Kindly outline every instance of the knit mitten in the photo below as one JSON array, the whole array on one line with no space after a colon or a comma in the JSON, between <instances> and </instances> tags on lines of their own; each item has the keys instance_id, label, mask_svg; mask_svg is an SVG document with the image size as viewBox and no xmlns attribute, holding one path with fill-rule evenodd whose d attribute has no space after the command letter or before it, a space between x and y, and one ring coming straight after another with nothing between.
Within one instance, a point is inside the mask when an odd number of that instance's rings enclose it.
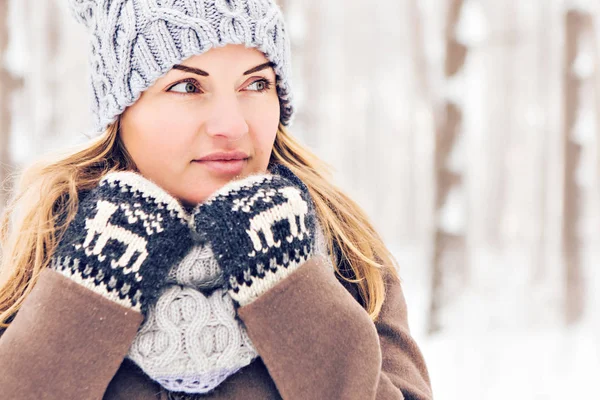
<instances>
[{"instance_id":1,"label":"knit mitten","mask_svg":"<svg viewBox=\"0 0 600 400\"><path fill-rule=\"evenodd\" d=\"M196 207L192 214L192 228L197 240L209 243L222 270L229 293L237 306L243 306L250 303L291 273L311 257L314 248L316 215L307 187L286 167L278 165L271 169L271 174L251 176L239 181L232 181L216 192L205 202Z\"/></svg>"},{"instance_id":2,"label":"knit mitten","mask_svg":"<svg viewBox=\"0 0 600 400\"><path fill-rule=\"evenodd\" d=\"M178 201L152 182L133 172L112 172L103 177L97 186L81 199L75 218L68 226L51 260L51 267L69 278L117 303L144 313L157 297L171 267L184 257L193 245L189 229L189 218Z\"/></svg>"}]
</instances>

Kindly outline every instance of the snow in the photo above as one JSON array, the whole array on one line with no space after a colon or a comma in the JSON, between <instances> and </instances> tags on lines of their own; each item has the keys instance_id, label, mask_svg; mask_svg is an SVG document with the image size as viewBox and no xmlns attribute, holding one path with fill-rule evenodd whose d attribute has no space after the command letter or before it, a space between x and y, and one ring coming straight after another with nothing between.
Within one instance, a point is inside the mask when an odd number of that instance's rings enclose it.
<instances>
[{"instance_id":1,"label":"snow","mask_svg":"<svg viewBox=\"0 0 600 400\"><path fill-rule=\"evenodd\" d=\"M481 2L474 0L465 0L458 22L457 29L455 33L458 42L468 47L476 47L483 44L488 38L490 34L489 29L489 25Z\"/></svg>"},{"instance_id":2,"label":"snow","mask_svg":"<svg viewBox=\"0 0 600 400\"><path fill-rule=\"evenodd\" d=\"M443 232L456 235L464 234L466 228L465 203L463 192L460 188L454 187L450 191L447 197L446 202L443 206L440 213L440 219L439 224Z\"/></svg>"},{"instance_id":3,"label":"snow","mask_svg":"<svg viewBox=\"0 0 600 400\"><path fill-rule=\"evenodd\" d=\"M499 330L483 333L472 333L467 326L463 332L448 334L435 334L419 342L429 367L435 400L474 399L497 400L513 399L518 400L539 400L592 399L600 397L600 392L596 380L600 371L600 350L598 346L598 332L591 332L583 327L574 327L570 329L516 330Z\"/></svg>"},{"instance_id":4,"label":"snow","mask_svg":"<svg viewBox=\"0 0 600 400\"><path fill-rule=\"evenodd\" d=\"M436 400L480 399L491 400L561 400L567 398L593 399L600 395L595 379L600 375L599 318L595 316L573 326L561 328L561 321L553 320L553 312L544 313L544 304L548 311L555 307L556 295L550 286L543 286L539 292L529 289L527 271L523 268L524 252L516 250L511 258L489 249L480 248L471 258L471 263L483 266L477 270L483 277L473 279L479 286L467 288L458 299L452 300L452 307L447 314L448 330L429 335L423 328L426 323L424 311L428 305L427 297L429 292L416 289L429 277L423 270L408 268L412 265L420 265L427 261L427 249L418 245L395 250L395 255L400 264L404 290L408 307L411 330L426 359ZM527 315L528 298L530 302L542 301L540 312L535 316ZM587 276L590 281L599 282L600 270L592 266L592 273ZM588 260L588 265L598 258L598 254ZM599 295L596 291L593 295L596 305ZM512 298L517 293L522 293L522 298Z\"/></svg>"},{"instance_id":5,"label":"snow","mask_svg":"<svg viewBox=\"0 0 600 400\"><path fill-rule=\"evenodd\" d=\"M596 69L595 61L591 53L585 52L580 52L575 60L573 67L573 73L580 79L584 79L592 77Z\"/></svg>"}]
</instances>

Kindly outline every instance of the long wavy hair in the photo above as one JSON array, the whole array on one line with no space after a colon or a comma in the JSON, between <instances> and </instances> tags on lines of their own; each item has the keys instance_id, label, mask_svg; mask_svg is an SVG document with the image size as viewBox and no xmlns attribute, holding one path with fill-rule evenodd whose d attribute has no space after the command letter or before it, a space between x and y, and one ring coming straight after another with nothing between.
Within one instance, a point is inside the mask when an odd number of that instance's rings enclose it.
<instances>
[{"instance_id":1,"label":"long wavy hair","mask_svg":"<svg viewBox=\"0 0 600 400\"><path fill-rule=\"evenodd\" d=\"M120 139L118 121L108 127L104 134L90 144L58 159L40 161L26 169L21 176L14 195L4 210L0 224L0 245L2 249L0 263L0 330L7 327L27 296L33 288L42 270L48 266L61 234L76 214L79 194L96 186L103 175L113 171L138 169ZM328 166L289 134L283 125L279 125L270 162L285 164L306 184L313 198L321 226L324 232L337 274L344 280L357 286L361 302L373 320L377 318L385 298L384 274L390 273L397 277L395 260L361 208L338 188L330 182Z\"/></svg>"}]
</instances>

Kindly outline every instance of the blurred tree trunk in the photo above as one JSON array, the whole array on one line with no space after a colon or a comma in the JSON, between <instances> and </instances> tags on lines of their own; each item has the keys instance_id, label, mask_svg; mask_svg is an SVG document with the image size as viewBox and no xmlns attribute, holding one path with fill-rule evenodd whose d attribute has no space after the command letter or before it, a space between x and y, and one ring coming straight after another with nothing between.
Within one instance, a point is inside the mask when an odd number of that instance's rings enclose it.
<instances>
[{"instance_id":1,"label":"blurred tree trunk","mask_svg":"<svg viewBox=\"0 0 600 400\"><path fill-rule=\"evenodd\" d=\"M465 258L465 246L464 233L450 232L440 221L452 190L458 190L462 183L462 178L460 174L448 168L448 162L454 146L458 142L463 115L460 106L448 99L443 108L443 122L437 131L435 143L435 170L437 186L435 204L437 219L437 226L434 239L434 244L431 299L429 317L429 333L434 333L442 329L439 314L447 299L452 298L452 293L447 293L450 289L445 284L449 275L464 268ZM463 4L463 0L452 0L448 12L446 30L446 56L444 70L444 75L447 80L459 73L465 62L468 49L456 40L455 34L457 25Z\"/></svg>"},{"instance_id":2,"label":"blurred tree trunk","mask_svg":"<svg viewBox=\"0 0 600 400\"><path fill-rule=\"evenodd\" d=\"M581 192L577 179L577 172L580 167L582 147L574 135L580 106L580 92L584 79L576 74L574 66L580 50L580 43L586 35L593 35L593 19L589 14L571 10L567 12L565 24L566 29L565 38L564 80L565 87L564 104L564 154L565 172L563 210L563 250L566 272L566 293L565 316L568 325L578 321L583 312L585 295L580 250L581 243L578 230L581 202Z\"/></svg>"}]
</instances>

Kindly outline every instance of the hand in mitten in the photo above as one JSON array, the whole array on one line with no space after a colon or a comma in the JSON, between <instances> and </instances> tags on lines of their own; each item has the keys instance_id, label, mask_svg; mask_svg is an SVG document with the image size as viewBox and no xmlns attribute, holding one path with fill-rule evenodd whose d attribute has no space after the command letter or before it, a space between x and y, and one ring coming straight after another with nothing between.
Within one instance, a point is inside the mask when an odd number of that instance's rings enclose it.
<instances>
[{"instance_id":1,"label":"hand in mitten","mask_svg":"<svg viewBox=\"0 0 600 400\"><path fill-rule=\"evenodd\" d=\"M311 257L314 248L315 226L315 217L314 207L307 188L290 170L282 166L277 166L272 169L272 174L250 176L242 180L230 182L211 196L207 201L197 206L192 215L192 230L199 241L209 243L223 273L230 296L238 306L249 304L292 272Z\"/></svg>"},{"instance_id":2,"label":"hand in mitten","mask_svg":"<svg viewBox=\"0 0 600 400\"><path fill-rule=\"evenodd\" d=\"M133 172L114 172L106 175L80 202L76 216L67 228L51 260L51 267L66 276L113 301L144 313L158 295L171 267L186 255L193 244L189 229L189 218L178 201L152 182Z\"/></svg>"}]
</instances>

